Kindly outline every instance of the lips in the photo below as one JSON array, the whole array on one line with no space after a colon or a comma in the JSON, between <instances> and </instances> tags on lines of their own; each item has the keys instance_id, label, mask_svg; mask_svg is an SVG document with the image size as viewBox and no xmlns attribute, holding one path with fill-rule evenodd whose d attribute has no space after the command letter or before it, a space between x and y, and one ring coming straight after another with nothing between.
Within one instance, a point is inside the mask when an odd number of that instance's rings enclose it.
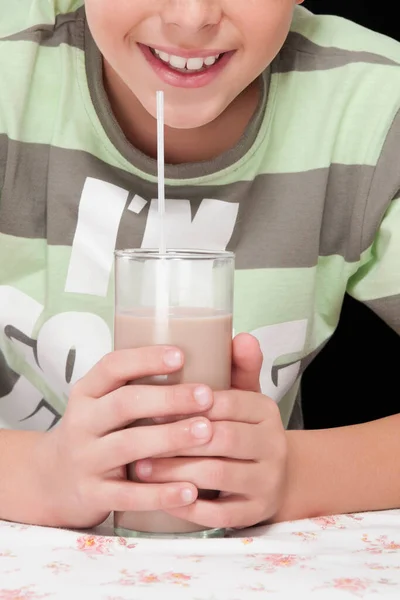
<instances>
[{"instance_id":1,"label":"lips","mask_svg":"<svg viewBox=\"0 0 400 600\"><path fill-rule=\"evenodd\" d=\"M198 88L208 85L219 75L229 62L236 51L221 52L209 51L199 51L191 53L185 52L175 54L171 51L167 53L166 49L154 48L141 44L137 44L147 61L161 80L171 86L185 88Z\"/></svg>"}]
</instances>

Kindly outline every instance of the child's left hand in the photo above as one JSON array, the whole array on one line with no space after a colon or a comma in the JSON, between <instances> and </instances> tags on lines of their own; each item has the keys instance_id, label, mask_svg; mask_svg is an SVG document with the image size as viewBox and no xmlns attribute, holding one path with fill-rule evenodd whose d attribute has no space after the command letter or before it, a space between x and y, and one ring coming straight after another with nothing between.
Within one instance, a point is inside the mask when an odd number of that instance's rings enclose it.
<instances>
[{"instance_id":1,"label":"child's left hand","mask_svg":"<svg viewBox=\"0 0 400 600\"><path fill-rule=\"evenodd\" d=\"M262 362L262 355L257 341L251 335L243 334L234 339L233 354L232 390L214 393L214 406L206 415L213 423L213 437L209 443L185 453L185 457L161 458L139 461L136 466L137 474L143 482L157 483L190 481L200 489L221 490L221 495L218 500L209 501L200 499L188 506L167 511L176 516L210 528L237 528L251 526L271 518L280 507L284 490L287 456L286 435L276 403L260 393L259 378Z\"/></svg>"}]
</instances>

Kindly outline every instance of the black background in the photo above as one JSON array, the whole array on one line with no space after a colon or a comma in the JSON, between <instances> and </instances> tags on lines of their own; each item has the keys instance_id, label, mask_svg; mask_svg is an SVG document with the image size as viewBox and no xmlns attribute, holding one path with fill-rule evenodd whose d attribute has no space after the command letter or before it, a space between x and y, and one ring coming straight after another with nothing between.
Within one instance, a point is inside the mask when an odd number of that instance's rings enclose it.
<instances>
[{"instance_id":1,"label":"black background","mask_svg":"<svg viewBox=\"0 0 400 600\"><path fill-rule=\"evenodd\" d=\"M303 377L302 390L305 427L310 429L331 427L352 424L371 420L400 412L400 390L398 372L400 372L400 338L372 312L361 304L346 296L338 329L325 348L309 367ZM376 31L400 40L400 27L395 17L395 4L383 3L361 0L349 0L344 2L324 0L306 0L303 5L314 13L331 14L345 17Z\"/></svg>"}]
</instances>

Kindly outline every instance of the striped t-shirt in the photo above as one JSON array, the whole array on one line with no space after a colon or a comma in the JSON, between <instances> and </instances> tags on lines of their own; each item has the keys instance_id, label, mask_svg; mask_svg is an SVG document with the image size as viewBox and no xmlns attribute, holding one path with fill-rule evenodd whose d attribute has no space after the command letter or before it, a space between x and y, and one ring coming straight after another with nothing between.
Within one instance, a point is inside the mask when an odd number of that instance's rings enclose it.
<instances>
[{"instance_id":1,"label":"striped t-shirt","mask_svg":"<svg viewBox=\"0 0 400 600\"><path fill-rule=\"evenodd\" d=\"M288 425L299 390L301 373L331 336L337 325L345 291L365 303L400 334L400 44L335 16L316 16L297 6L288 39L262 78L262 97L257 110L239 144L215 160L196 164L167 166L167 246L178 248L231 249L237 255L234 330L253 332L259 340L264 354L261 389L279 403L284 423ZM112 113L102 82L102 59L87 27L82 0L0 0L0 426L23 429L46 429L57 423L65 408L70 387L112 348L113 300L113 253L116 248L157 246L156 163L129 145Z\"/></svg>"}]
</instances>

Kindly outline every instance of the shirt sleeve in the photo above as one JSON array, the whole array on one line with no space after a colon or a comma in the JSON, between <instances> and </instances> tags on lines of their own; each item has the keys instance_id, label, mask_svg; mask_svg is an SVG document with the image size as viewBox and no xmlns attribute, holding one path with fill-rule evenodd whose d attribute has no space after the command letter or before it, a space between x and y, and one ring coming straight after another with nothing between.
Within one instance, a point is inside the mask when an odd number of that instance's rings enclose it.
<instances>
[{"instance_id":1,"label":"shirt sleeve","mask_svg":"<svg viewBox=\"0 0 400 600\"><path fill-rule=\"evenodd\" d=\"M377 163L367 199L363 221L360 258L359 266L348 282L347 291L351 296L367 305L393 329L400 335L400 110L394 119L386 138L379 159Z\"/></svg>"}]
</instances>

